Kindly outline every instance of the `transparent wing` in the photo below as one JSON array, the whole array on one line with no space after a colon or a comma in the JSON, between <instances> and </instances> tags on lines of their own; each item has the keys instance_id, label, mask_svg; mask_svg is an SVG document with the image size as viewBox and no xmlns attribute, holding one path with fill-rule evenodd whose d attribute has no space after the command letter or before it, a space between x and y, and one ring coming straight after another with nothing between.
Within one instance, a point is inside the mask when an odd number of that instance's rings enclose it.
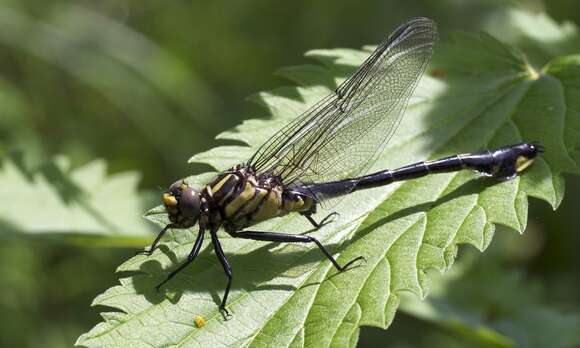
<instances>
[{"instance_id":1,"label":"transparent wing","mask_svg":"<svg viewBox=\"0 0 580 348\"><path fill-rule=\"evenodd\" d=\"M288 186L327 182L355 177L366 171L372 162L373 157L383 149L397 127L411 95L430 60L437 37L436 23L426 18L415 18L397 28L388 38L384 40L360 67L330 95L323 99L278 132L263 145L250 159L247 164L253 166L259 175L271 175L279 177Z\"/></svg>"}]
</instances>

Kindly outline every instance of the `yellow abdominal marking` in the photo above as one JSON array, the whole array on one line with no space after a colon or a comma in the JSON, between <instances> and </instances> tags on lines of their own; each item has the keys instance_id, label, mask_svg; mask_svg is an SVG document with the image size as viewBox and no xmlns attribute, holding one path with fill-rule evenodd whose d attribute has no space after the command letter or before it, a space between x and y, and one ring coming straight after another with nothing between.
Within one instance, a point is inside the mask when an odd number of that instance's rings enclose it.
<instances>
[{"instance_id":1,"label":"yellow abdominal marking","mask_svg":"<svg viewBox=\"0 0 580 348\"><path fill-rule=\"evenodd\" d=\"M516 160L515 168L518 173L521 172L527 168L533 163L534 159L527 158L524 156L519 156Z\"/></svg>"}]
</instances>

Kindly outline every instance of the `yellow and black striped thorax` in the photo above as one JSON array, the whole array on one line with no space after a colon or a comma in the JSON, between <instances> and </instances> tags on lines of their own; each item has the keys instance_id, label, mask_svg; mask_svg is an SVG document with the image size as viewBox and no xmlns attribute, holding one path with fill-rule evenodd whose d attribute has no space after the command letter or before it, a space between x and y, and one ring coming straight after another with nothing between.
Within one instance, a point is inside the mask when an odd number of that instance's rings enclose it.
<instances>
[{"instance_id":1,"label":"yellow and black striped thorax","mask_svg":"<svg viewBox=\"0 0 580 348\"><path fill-rule=\"evenodd\" d=\"M215 211L217 220L231 226L242 228L265 220L292 212L306 211L312 208L314 202L312 198L286 189L276 178L259 178L248 168L241 167L221 174L204 188L202 193L208 202L210 209Z\"/></svg>"}]
</instances>

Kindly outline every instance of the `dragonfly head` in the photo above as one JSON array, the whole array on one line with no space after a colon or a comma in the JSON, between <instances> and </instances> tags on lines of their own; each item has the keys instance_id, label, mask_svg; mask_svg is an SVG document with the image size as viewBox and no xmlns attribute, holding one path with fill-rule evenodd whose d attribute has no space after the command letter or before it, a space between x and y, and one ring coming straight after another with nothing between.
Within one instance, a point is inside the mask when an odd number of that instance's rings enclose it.
<instances>
[{"instance_id":1,"label":"dragonfly head","mask_svg":"<svg viewBox=\"0 0 580 348\"><path fill-rule=\"evenodd\" d=\"M162 200L173 227L178 228L188 228L194 225L197 221L200 214L200 196L198 191L191 187L182 180L179 180L172 184L169 188L162 196Z\"/></svg>"}]
</instances>

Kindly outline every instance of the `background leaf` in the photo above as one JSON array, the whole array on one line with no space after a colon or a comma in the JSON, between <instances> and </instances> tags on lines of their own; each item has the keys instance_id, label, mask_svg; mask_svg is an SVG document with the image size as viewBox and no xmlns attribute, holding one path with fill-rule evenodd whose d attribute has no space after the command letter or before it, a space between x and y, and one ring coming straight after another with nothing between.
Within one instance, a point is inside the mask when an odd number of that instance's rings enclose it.
<instances>
[{"instance_id":1,"label":"background leaf","mask_svg":"<svg viewBox=\"0 0 580 348\"><path fill-rule=\"evenodd\" d=\"M526 274L509 262L508 255L520 252L519 258L530 256L521 254L521 250L537 250L538 233L529 228L524 238L502 232L483 258L468 249L458 263L446 275L436 274L430 275L433 281L428 298L423 301L415 296L403 295L401 303L402 311L470 340L474 345L500 347L543 347L547 345L555 347L573 347L580 344L580 316L578 311L566 306L547 306L545 293L551 291L531 276Z\"/></svg>"},{"instance_id":2,"label":"background leaf","mask_svg":"<svg viewBox=\"0 0 580 348\"><path fill-rule=\"evenodd\" d=\"M577 75L566 73L568 84L562 83L558 71L577 72L577 61L559 58L558 64L541 70L529 65L523 54L488 35L460 34L452 45L441 48L435 66L435 77L424 78L413 99L401 127L375 168L393 167L428 158L526 140L542 141L548 150L524 175L510 182L498 183L467 173L430 176L402 184L355 193L344 199L336 209L342 216L334 223L311 233L340 254L337 259L342 262L363 254L369 262L340 275L310 246L284 246L222 237L224 248L234 268L234 284L228 305L235 317L224 322L216 307L225 283L218 263L209 248L203 249L198 260L168 284L166 294L156 293L154 287L178 261L186 257L195 236L195 231L172 231L163 246L152 257L137 256L120 266L121 283L96 298L94 304L113 308L119 311L102 313L104 321L78 339L77 344L85 346L169 345L328 346L355 346L361 325L385 327L391 323L403 291L424 297L427 293L430 270L445 271L451 267L459 244L470 244L482 251L488 246L498 223L521 232L527 226L527 196L540 198L556 208L563 198L563 172L578 173L575 143L567 135L578 131L578 115L567 110L567 96L575 93ZM272 116L272 120L251 120L219 137L244 142L254 149L276 130L330 90L328 73L338 82L364 58L368 51L342 50L318 50L308 54L326 65L326 70L296 67L281 72L306 85L296 88L284 88L256 95L253 99L266 107ZM248 152L227 146L193 157L220 170L244 159ZM303 233L308 227L300 216L288 216L259 224L257 230ZM200 329L192 321L196 315L204 316L208 324ZM201 184L205 178L189 178L193 184Z\"/></svg>"},{"instance_id":3,"label":"background leaf","mask_svg":"<svg viewBox=\"0 0 580 348\"><path fill-rule=\"evenodd\" d=\"M17 236L23 234L37 237L42 236L55 239L64 238L71 242L97 244L112 246L141 246L152 234L153 226L143 221L141 214L143 206L151 202L151 195L137 193L138 173L126 173L109 176L104 161L96 160L80 168L71 169L66 159L62 157L46 163L35 169L31 169L21 154L14 153L0 160L0 200L6 203L0 206L0 222L2 234Z\"/></svg>"}]
</instances>

